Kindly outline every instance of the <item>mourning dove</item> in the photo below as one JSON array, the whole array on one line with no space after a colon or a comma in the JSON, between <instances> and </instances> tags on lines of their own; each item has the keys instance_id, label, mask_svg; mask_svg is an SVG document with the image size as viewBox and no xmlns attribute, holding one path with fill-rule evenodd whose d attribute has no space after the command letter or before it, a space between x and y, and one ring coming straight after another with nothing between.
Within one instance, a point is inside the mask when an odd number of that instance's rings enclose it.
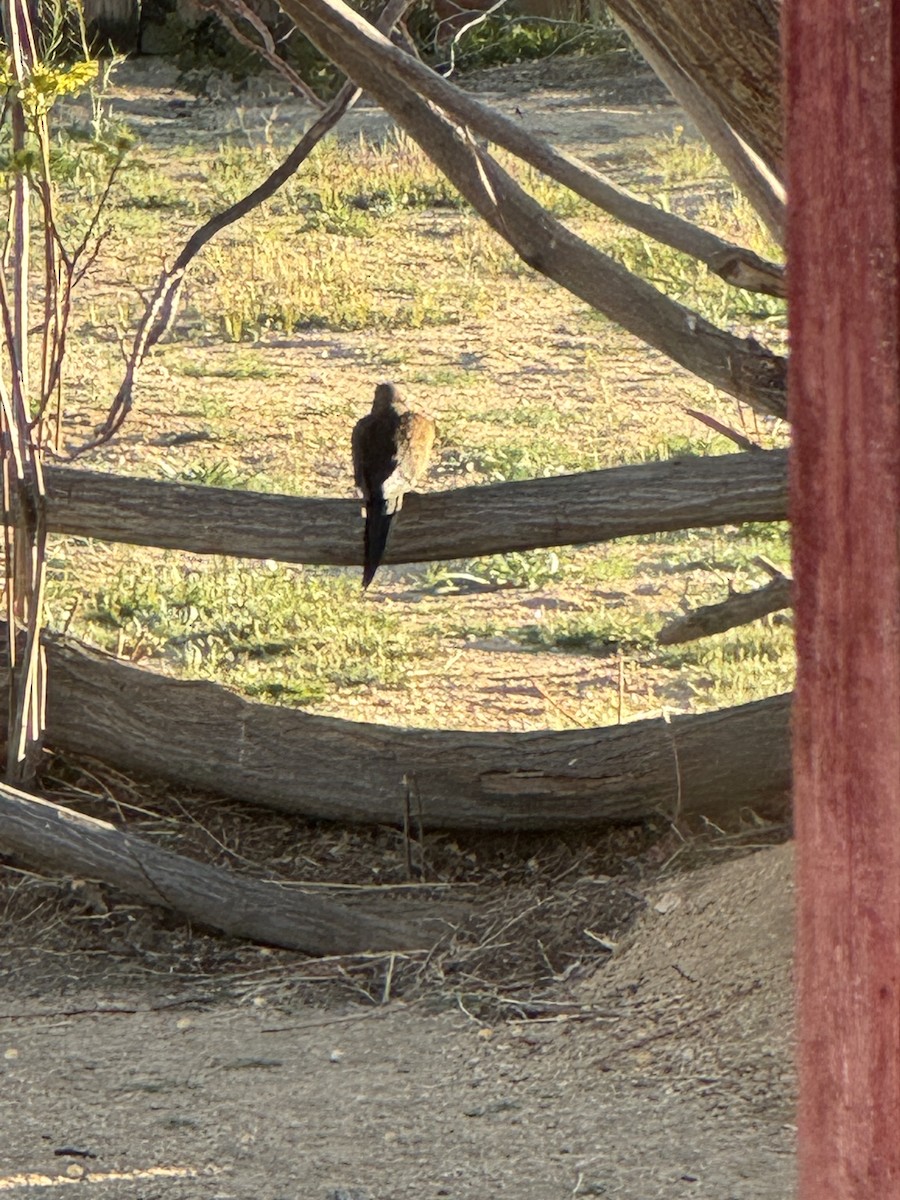
<instances>
[{"instance_id":1,"label":"mourning dove","mask_svg":"<svg viewBox=\"0 0 900 1200\"><path fill-rule=\"evenodd\" d=\"M434 422L428 415L411 410L393 383L381 383L376 388L371 412L356 424L351 438L355 481L364 501L365 522L363 588L368 587L384 555L392 519L401 508L405 494L414 487L426 471L435 436Z\"/></svg>"}]
</instances>

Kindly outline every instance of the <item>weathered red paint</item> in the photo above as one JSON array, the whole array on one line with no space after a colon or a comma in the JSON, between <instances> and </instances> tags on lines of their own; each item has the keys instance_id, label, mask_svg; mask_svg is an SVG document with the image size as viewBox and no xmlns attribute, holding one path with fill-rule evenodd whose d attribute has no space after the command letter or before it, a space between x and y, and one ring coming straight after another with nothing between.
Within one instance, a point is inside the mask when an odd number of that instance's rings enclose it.
<instances>
[{"instance_id":1,"label":"weathered red paint","mask_svg":"<svg viewBox=\"0 0 900 1200\"><path fill-rule=\"evenodd\" d=\"M791 329L790 407L794 432L792 506L798 674L794 723L798 904L797 956L800 1095L799 1126L801 1200L891 1200L900 1196L900 410L898 214L900 207L900 12L889 0L787 0L785 15Z\"/></svg>"}]
</instances>

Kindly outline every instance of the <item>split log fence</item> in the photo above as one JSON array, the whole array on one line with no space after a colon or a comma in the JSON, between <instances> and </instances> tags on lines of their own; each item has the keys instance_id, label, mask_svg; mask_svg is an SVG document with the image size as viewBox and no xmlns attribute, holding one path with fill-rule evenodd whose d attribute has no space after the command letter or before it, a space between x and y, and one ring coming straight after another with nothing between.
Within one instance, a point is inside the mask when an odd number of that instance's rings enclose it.
<instances>
[{"instance_id":1,"label":"split log fence","mask_svg":"<svg viewBox=\"0 0 900 1200\"><path fill-rule=\"evenodd\" d=\"M57 635L44 638L48 667L47 738L57 749L96 756L119 768L312 818L402 825L412 793L421 829L524 830L568 829L639 820L655 813L720 815L743 805L764 811L780 804L790 785L789 695L699 715L642 720L615 727L556 732L480 733L397 728L326 718L248 701L216 683L172 679ZM409 496L385 557L391 562L425 561L568 544L593 543L631 535L786 518L787 453L774 451L635 465L575 475ZM434 939L428 931L353 912L337 904L192 862L113 827L4 787L0 789L3 847L28 861L98 878L222 930L316 953L417 947ZM54 466L46 471L46 528L57 533L202 553L350 567L360 562L362 542L358 502L279 496L122 477Z\"/></svg>"}]
</instances>

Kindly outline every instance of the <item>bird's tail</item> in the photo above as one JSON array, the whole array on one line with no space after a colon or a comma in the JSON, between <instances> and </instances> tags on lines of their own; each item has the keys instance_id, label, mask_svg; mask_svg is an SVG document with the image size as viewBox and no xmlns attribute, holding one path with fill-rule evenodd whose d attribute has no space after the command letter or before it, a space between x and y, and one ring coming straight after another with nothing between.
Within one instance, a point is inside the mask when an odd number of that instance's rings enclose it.
<instances>
[{"instance_id":1,"label":"bird's tail","mask_svg":"<svg viewBox=\"0 0 900 1200\"><path fill-rule=\"evenodd\" d=\"M363 590L369 586L382 560L386 547L393 515L384 501L376 502L367 507L365 524L364 545L364 565L362 582Z\"/></svg>"}]
</instances>

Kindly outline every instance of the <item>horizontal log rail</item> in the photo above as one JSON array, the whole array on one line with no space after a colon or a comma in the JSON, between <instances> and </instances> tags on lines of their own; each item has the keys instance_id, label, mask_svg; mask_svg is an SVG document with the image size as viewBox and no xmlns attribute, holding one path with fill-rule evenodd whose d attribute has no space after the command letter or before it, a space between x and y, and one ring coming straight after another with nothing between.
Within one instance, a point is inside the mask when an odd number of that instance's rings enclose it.
<instances>
[{"instance_id":1,"label":"horizontal log rail","mask_svg":"<svg viewBox=\"0 0 900 1200\"><path fill-rule=\"evenodd\" d=\"M606 728L516 733L410 729L347 721L249 701L215 682L178 680L109 656L67 637L45 637L48 662L47 739L60 750L95 756L121 769L312 818L359 823L403 823L408 791L424 828L507 831L575 828L636 821L657 813L702 813L713 818L746 806L760 810L780 804L790 785L789 694L708 713L636 721Z\"/></svg>"},{"instance_id":2,"label":"horizontal log rail","mask_svg":"<svg viewBox=\"0 0 900 1200\"><path fill-rule=\"evenodd\" d=\"M393 563L435 561L555 546L600 542L627 536L756 521L784 520L787 515L787 454L782 450L761 453L682 458L557 477L409 495L396 522L384 561ZM352 566L362 563L362 524L357 501L283 496L111 475L56 466L46 468L47 528L53 532L145 546L319 565Z\"/></svg>"}]
</instances>

